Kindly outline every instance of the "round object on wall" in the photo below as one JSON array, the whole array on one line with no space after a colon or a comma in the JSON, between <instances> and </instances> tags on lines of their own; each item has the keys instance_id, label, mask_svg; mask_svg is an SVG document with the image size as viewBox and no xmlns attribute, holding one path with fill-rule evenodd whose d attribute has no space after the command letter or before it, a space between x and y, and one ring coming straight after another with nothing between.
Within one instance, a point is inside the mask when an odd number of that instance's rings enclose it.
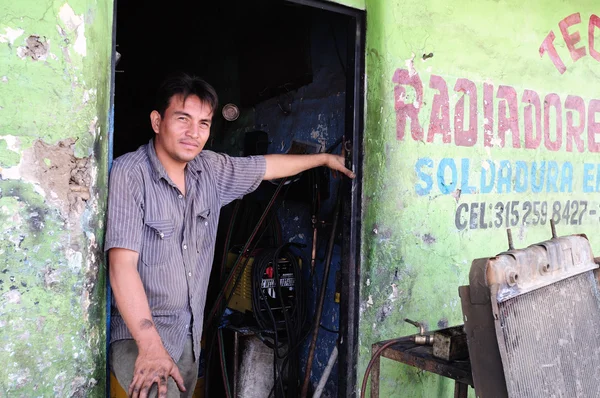
<instances>
[{"instance_id":1,"label":"round object on wall","mask_svg":"<svg viewBox=\"0 0 600 398\"><path fill-rule=\"evenodd\" d=\"M222 114L225 120L229 121L233 121L237 120L240 114L239 108L235 105L231 103L229 103L224 106L222 110Z\"/></svg>"}]
</instances>

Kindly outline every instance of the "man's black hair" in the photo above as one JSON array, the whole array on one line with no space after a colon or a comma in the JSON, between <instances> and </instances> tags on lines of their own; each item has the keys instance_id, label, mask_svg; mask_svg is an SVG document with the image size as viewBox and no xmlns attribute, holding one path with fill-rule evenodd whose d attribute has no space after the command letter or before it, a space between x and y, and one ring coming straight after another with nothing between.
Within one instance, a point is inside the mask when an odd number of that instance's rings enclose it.
<instances>
[{"instance_id":1,"label":"man's black hair","mask_svg":"<svg viewBox=\"0 0 600 398\"><path fill-rule=\"evenodd\" d=\"M178 95L182 95L184 103L189 96L196 95L201 102L209 106L214 113L218 105L218 97L214 88L201 78L184 73L176 73L166 78L159 87L156 98L155 109L164 118L165 112L170 104L171 98Z\"/></svg>"}]
</instances>

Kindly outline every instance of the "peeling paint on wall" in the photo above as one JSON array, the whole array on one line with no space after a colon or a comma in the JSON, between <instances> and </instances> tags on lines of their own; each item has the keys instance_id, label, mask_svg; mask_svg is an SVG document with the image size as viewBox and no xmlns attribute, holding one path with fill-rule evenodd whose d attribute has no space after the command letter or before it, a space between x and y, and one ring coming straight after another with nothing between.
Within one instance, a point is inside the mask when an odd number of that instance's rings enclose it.
<instances>
[{"instance_id":1,"label":"peeling paint on wall","mask_svg":"<svg viewBox=\"0 0 600 398\"><path fill-rule=\"evenodd\" d=\"M45 37L41 37L37 35L30 35L26 40L26 44L18 48L17 52L18 56L22 59L29 58L35 61L39 60L43 61L47 59L49 48L49 43Z\"/></svg>"},{"instance_id":2,"label":"peeling paint on wall","mask_svg":"<svg viewBox=\"0 0 600 398\"><path fill-rule=\"evenodd\" d=\"M67 2L61 8L59 12L59 16L66 28L66 33L71 33L76 32L76 39L73 48L76 52L82 56L85 56L87 52L85 33L85 24L83 16L74 15L76 14Z\"/></svg>"},{"instance_id":3,"label":"peeling paint on wall","mask_svg":"<svg viewBox=\"0 0 600 398\"><path fill-rule=\"evenodd\" d=\"M0 364L0 396L105 397L105 280L104 258L100 245L102 239L107 177L107 141L112 19L112 0L84 0L40 2L26 0L0 4L0 15L10 16L0 21L0 175Z\"/></svg>"},{"instance_id":4,"label":"peeling paint on wall","mask_svg":"<svg viewBox=\"0 0 600 398\"><path fill-rule=\"evenodd\" d=\"M5 32L4 34L0 34L0 43L8 43L12 46L17 38L19 38L24 32L24 30L20 29L15 29L8 27L5 28Z\"/></svg>"}]
</instances>

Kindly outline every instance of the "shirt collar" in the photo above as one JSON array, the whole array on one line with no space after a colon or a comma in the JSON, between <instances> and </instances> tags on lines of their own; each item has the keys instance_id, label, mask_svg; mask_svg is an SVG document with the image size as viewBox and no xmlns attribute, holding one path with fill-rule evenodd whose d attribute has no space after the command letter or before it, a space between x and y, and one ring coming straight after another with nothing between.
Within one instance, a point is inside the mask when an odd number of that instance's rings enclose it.
<instances>
[{"instance_id":1,"label":"shirt collar","mask_svg":"<svg viewBox=\"0 0 600 398\"><path fill-rule=\"evenodd\" d=\"M156 151L154 145L154 141L153 137L147 145L147 154L151 164L154 176L156 180L163 178L167 181L171 181L164 167L157 156ZM199 155L187 164L187 168L196 178L201 172L201 163L198 159L200 155Z\"/></svg>"}]
</instances>

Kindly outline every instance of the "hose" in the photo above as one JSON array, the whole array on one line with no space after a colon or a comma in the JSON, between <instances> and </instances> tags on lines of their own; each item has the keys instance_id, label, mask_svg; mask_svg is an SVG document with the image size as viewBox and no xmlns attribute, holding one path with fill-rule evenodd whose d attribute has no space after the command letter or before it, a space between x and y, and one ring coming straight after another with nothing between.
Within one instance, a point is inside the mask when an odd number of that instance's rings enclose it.
<instances>
[{"instance_id":1,"label":"hose","mask_svg":"<svg viewBox=\"0 0 600 398\"><path fill-rule=\"evenodd\" d=\"M359 398L365 398L366 389L369 375L371 371L372 367L376 360L378 360L384 350L393 345L399 342L403 338L400 338L391 340L386 343L375 352L372 357L367 366L363 380L361 389L361 393Z\"/></svg>"},{"instance_id":2,"label":"hose","mask_svg":"<svg viewBox=\"0 0 600 398\"><path fill-rule=\"evenodd\" d=\"M272 197L260 218L252 233L245 244L240 255L234 264L226 280L222 289L219 293L211 310L207 318L207 324L205 328L207 331L211 327L216 315L219 310L221 302L224 298L225 292L233 281L237 271L241 263L241 259L243 258L254 239L276 199L279 193L285 184L288 178L283 178L277 187Z\"/></svg>"}]
</instances>

